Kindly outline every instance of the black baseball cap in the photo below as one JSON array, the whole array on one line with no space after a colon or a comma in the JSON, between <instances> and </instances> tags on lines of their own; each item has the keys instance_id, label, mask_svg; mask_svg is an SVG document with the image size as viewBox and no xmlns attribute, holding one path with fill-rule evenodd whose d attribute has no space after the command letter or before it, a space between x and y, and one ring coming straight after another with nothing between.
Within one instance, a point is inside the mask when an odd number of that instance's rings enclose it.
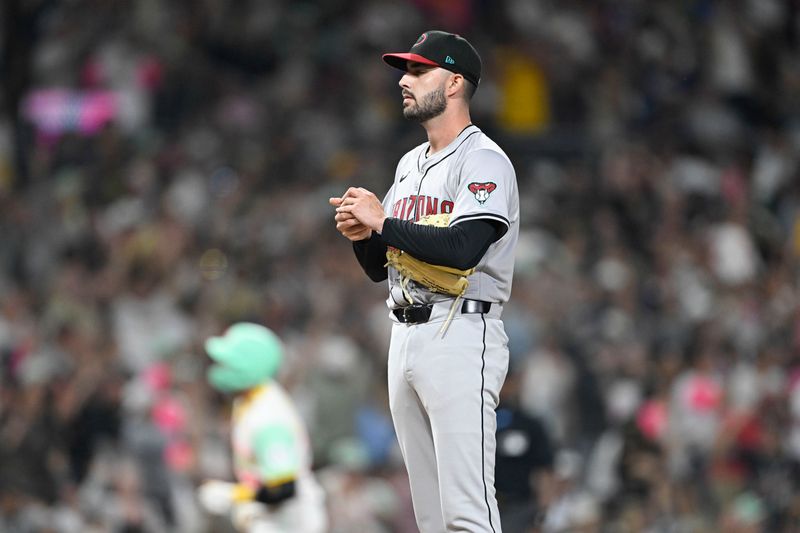
<instances>
[{"instance_id":1,"label":"black baseball cap","mask_svg":"<svg viewBox=\"0 0 800 533\"><path fill-rule=\"evenodd\" d=\"M474 47L465 39L458 35L442 31L433 30L422 33L408 53L386 53L381 58L390 66L405 71L407 70L407 61L413 61L446 69L463 75L465 79L477 86L480 80L481 72L481 59Z\"/></svg>"}]
</instances>

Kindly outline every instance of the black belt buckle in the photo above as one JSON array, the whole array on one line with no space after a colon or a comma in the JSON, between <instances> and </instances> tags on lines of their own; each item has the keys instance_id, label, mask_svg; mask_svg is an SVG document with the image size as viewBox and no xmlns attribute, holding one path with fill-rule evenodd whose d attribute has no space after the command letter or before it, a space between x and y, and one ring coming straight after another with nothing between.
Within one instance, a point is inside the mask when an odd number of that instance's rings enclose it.
<instances>
[{"instance_id":1,"label":"black belt buckle","mask_svg":"<svg viewBox=\"0 0 800 533\"><path fill-rule=\"evenodd\" d=\"M394 309L393 312L399 321L408 324L416 324L428 322L430 318L433 307L431 304L414 304L402 308Z\"/></svg>"},{"instance_id":2,"label":"black belt buckle","mask_svg":"<svg viewBox=\"0 0 800 533\"><path fill-rule=\"evenodd\" d=\"M492 306L491 302L476 300L465 299L462 305L461 310L461 314L468 314L479 313L484 314L489 312Z\"/></svg>"}]
</instances>

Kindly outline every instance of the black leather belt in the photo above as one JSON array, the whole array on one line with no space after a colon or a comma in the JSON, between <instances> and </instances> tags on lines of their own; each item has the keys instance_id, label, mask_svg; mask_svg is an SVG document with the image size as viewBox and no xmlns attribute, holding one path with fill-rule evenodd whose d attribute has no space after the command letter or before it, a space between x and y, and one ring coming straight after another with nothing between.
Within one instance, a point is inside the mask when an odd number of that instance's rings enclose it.
<instances>
[{"instance_id":1,"label":"black leather belt","mask_svg":"<svg viewBox=\"0 0 800 533\"><path fill-rule=\"evenodd\" d=\"M413 324L425 323L429 320L433 309L433 304L415 304L404 307L393 309L392 312L399 322ZM486 313L490 311L492 303L483 301L465 299L461 306L461 313L465 314Z\"/></svg>"}]
</instances>

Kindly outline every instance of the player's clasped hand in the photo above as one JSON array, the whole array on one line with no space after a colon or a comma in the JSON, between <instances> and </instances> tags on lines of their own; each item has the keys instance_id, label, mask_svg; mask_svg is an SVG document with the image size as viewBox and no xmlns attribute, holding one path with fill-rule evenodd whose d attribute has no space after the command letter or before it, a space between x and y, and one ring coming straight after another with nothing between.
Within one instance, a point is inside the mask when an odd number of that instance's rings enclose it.
<instances>
[{"instance_id":1,"label":"player's clasped hand","mask_svg":"<svg viewBox=\"0 0 800 533\"><path fill-rule=\"evenodd\" d=\"M381 202L373 193L363 188L350 187L341 198L329 198L329 203L336 208L335 222L337 230L350 240L355 241L366 239L371 236L372 231L381 232L386 217Z\"/></svg>"},{"instance_id":2,"label":"player's clasped hand","mask_svg":"<svg viewBox=\"0 0 800 533\"><path fill-rule=\"evenodd\" d=\"M336 222L336 229L344 236L351 241L358 241L370 238L372 230L359 221L355 216L349 212L337 212L334 218ZM337 208L341 206L344 198L329 198L329 203Z\"/></svg>"}]
</instances>

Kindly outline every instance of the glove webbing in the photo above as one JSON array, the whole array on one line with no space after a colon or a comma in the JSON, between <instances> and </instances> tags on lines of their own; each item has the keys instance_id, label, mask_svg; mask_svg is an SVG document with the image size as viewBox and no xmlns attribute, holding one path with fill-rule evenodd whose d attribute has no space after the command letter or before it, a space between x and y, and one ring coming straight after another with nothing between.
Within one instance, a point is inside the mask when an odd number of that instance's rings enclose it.
<instances>
[{"instance_id":1,"label":"glove webbing","mask_svg":"<svg viewBox=\"0 0 800 533\"><path fill-rule=\"evenodd\" d=\"M457 305L462 297L460 294L455 297L447 318L437 334L441 334L442 338L446 332L457 308ZM407 289L407 285L411 278L401 276L400 284L403 294L409 303L413 305L414 301Z\"/></svg>"}]
</instances>

